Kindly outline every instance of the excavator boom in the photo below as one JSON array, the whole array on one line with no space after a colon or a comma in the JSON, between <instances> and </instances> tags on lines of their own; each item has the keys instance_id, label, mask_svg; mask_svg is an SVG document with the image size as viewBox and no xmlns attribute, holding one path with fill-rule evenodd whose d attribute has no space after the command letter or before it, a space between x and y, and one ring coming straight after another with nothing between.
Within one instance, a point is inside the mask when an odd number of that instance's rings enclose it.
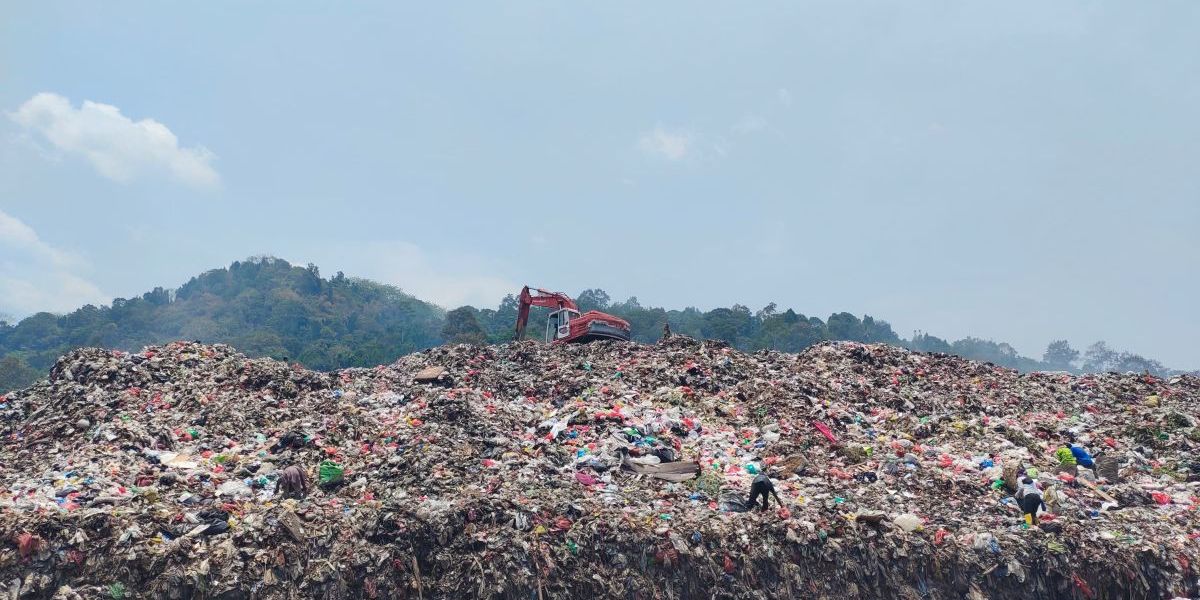
<instances>
[{"instance_id":1,"label":"excavator boom","mask_svg":"<svg viewBox=\"0 0 1200 600\"><path fill-rule=\"evenodd\" d=\"M537 306L552 309L547 324L547 341L558 343L587 342L602 339L630 340L630 325L620 318L597 311L591 311L581 314L575 302L565 294L534 288L532 293L529 286L525 286L520 293L518 315L514 340L523 339L531 306Z\"/></svg>"}]
</instances>

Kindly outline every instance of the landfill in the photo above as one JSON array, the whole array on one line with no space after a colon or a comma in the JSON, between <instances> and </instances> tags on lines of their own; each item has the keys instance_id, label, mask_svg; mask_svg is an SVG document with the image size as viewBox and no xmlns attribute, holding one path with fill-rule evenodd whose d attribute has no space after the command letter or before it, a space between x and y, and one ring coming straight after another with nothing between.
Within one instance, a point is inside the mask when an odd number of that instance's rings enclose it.
<instances>
[{"instance_id":1,"label":"landfill","mask_svg":"<svg viewBox=\"0 0 1200 600\"><path fill-rule=\"evenodd\" d=\"M737 352L723 343L676 336L651 345L615 342L569 345L518 342L495 346L444 346L403 357L392 365L320 373L278 360L246 358L228 346L178 342L133 353L83 348L59 358L45 381L1 397L0 592L11 598L498 598L1170 598L1199 596L1200 476L1197 377L1157 378L1147 374L1020 373L993 365L881 345L823 343L798 354ZM1037 480L1047 505L1036 523L1024 518L1014 497L1017 477ZM1095 470L1061 464L1054 454L1070 435L1097 457ZM782 502L765 509L748 503L750 484L766 472Z\"/></svg>"}]
</instances>

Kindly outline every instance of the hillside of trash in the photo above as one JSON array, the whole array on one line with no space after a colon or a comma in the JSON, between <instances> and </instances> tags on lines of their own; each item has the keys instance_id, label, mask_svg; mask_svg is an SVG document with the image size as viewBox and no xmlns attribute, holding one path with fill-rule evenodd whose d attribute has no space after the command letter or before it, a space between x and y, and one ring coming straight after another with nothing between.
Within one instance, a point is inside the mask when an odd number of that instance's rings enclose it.
<instances>
[{"instance_id":1,"label":"hillside of trash","mask_svg":"<svg viewBox=\"0 0 1200 600\"><path fill-rule=\"evenodd\" d=\"M1124 374L1021 373L989 364L877 345L826 342L798 354L735 351L723 343L674 337L652 345L606 342L575 346L519 342L496 346L445 346L406 356L390 365L322 373L272 359L249 359L227 346L179 342L131 353L85 348L59 358L45 381L1 397L0 586L9 598L747 598L1162 598L1200 596L1198 414L1200 378ZM1018 478L1038 481L1046 506L1036 523L1026 519L1014 498ZM747 503L751 483L761 472L770 475L782 504L763 510ZM1097 457L1095 470L1067 467L1054 454L1071 437Z\"/></svg>"}]
</instances>

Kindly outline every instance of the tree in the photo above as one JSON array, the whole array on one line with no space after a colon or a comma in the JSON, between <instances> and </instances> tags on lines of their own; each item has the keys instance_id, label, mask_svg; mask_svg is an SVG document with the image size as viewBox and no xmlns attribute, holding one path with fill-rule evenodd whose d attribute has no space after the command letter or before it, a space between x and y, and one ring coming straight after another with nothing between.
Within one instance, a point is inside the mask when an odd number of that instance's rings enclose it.
<instances>
[{"instance_id":1,"label":"tree","mask_svg":"<svg viewBox=\"0 0 1200 600\"><path fill-rule=\"evenodd\" d=\"M1055 340L1048 345L1042 359L1046 367L1050 369L1066 371L1070 371L1074 370L1074 364L1080 355L1079 351L1072 348L1067 340Z\"/></svg>"},{"instance_id":2,"label":"tree","mask_svg":"<svg viewBox=\"0 0 1200 600\"><path fill-rule=\"evenodd\" d=\"M1162 376L1168 374L1169 370L1164 367L1161 363L1155 360L1145 358L1139 355L1127 352L1123 352L1118 356L1114 370L1121 372L1148 372L1157 376Z\"/></svg>"},{"instance_id":3,"label":"tree","mask_svg":"<svg viewBox=\"0 0 1200 600\"><path fill-rule=\"evenodd\" d=\"M856 316L849 313L844 312L831 315L827 322L828 338L834 340L862 341L862 324Z\"/></svg>"},{"instance_id":4,"label":"tree","mask_svg":"<svg viewBox=\"0 0 1200 600\"><path fill-rule=\"evenodd\" d=\"M704 314L702 334L707 338L724 340L733 345L739 345L741 339L748 334L751 327L752 315L747 307L740 305L735 305L731 308L717 308Z\"/></svg>"},{"instance_id":5,"label":"tree","mask_svg":"<svg viewBox=\"0 0 1200 600\"><path fill-rule=\"evenodd\" d=\"M449 344L483 344L487 342L487 337L476 317L476 309L469 306L462 306L447 313L445 323L442 329L442 336Z\"/></svg>"},{"instance_id":6,"label":"tree","mask_svg":"<svg viewBox=\"0 0 1200 600\"><path fill-rule=\"evenodd\" d=\"M9 355L0 360L0 393L11 390L24 388L35 382L41 374L31 367L22 359L14 355Z\"/></svg>"},{"instance_id":7,"label":"tree","mask_svg":"<svg viewBox=\"0 0 1200 600\"><path fill-rule=\"evenodd\" d=\"M1107 346L1104 341L1099 341L1090 346L1085 352L1084 357L1083 370L1087 372L1104 372L1116 369L1120 358L1118 353Z\"/></svg>"},{"instance_id":8,"label":"tree","mask_svg":"<svg viewBox=\"0 0 1200 600\"><path fill-rule=\"evenodd\" d=\"M929 334L915 331L909 346L911 349L922 352L939 353L950 353L954 351L953 347L945 340Z\"/></svg>"},{"instance_id":9,"label":"tree","mask_svg":"<svg viewBox=\"0 0 1200 600\"><path fill-rule=\"evenodd\" d=\"M610 296L604 291L600 289L586 289L580 293L576 299L576 303L582 313L591 310L605 311L609 307L611 300Z\"/></svg>"},{"instance_id":10,"label":"tree","mask_svg":"<svg viewBox=\"0 0 1200 600\"><path fill-rule=\"evenodd\" d=\"M755 313L755 317L761 322L762 322L778 314L778 305L774 302L770 302L769 304Z\"/></svg>"},{"instance_id":11,"label":"tree","mask_svg":"<svg viewBox=\"0 0 1200 600\"><path fill-rule=\"evenodd\" d=\"M901 340L899 337L892 329L888 322L881 320L877 320L868 315L864 315L861 325L861 341L869 343L883 343L895 345L901 345Z\"/></svg>"}]
</instances>

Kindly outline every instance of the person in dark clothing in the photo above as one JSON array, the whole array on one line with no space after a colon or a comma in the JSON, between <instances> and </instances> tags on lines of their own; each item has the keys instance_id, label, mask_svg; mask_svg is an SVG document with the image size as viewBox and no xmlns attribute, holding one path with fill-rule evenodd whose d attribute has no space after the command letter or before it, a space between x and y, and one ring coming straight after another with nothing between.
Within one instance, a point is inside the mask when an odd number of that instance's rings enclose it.
<instances>
[{"instance_id":1,"label":"person in dark clothing","mask_svg":"<svg viewBox=\"0 0 1200 600\"><path fill-rule=\"evenodd\" d=\"M769 477L765 473L761 473L756 476L751 485L749 503L752 509L756 503L757 499L761 494L762 499L762 503L761 507L763 511L768 510L769 500L769 495L774 497L777 503L782 507L783 504L775 490L774 486Z\"/></svg>"},{"instance_id":2,"label":"person in dark clothing","mask_svg":"<svg viewBox=\"0 0 1200 600\"><path fill-rule=\"evenodd\" d=\"M307 475L300 467L293 465L284 469L281 473L278 482L278 490L283 494L284 498L302 498L307 494L309 487L309 483Z\"/></svg>"},{"instance_id":3,"label":"person in dark clothing","mask_svg":"<svg viewBox=\"0 0 1200 600\"><path fill-rule=\"evenodd\" d=\"M1044 510L1048 510L1042 498L1041 491L1033 479L1026 477L1022 480L1019 492L1019 505L1024 515L1028 515L1029 523L1035 526L1038 525L1037 511L1040 509Z\"/></svg>"}]
</instances>

